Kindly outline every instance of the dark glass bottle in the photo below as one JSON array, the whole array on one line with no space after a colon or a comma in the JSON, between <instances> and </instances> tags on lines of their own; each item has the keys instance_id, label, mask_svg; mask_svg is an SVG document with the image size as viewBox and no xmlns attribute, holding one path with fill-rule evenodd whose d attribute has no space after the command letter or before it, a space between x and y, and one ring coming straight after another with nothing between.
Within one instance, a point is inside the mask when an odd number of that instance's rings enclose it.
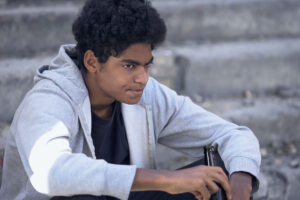
<instances>
[{"instance_id":1,"label":"dark glass bottle","mask_svg":"<svg viewBox=\"0 0 300 200\"><path fill-rule=\"evenodd\" d=\"M217 150L216 150L214 146L208 146L204 147L204 153L205 159L204 157L205 163L205 165L210 166L218 166L217 163L215 154ZM210 200L227 200L226 194L223 188L218 184L217 185L219 186L219 190L213 195L211 196Z\"/></svg>"}]
</instances>

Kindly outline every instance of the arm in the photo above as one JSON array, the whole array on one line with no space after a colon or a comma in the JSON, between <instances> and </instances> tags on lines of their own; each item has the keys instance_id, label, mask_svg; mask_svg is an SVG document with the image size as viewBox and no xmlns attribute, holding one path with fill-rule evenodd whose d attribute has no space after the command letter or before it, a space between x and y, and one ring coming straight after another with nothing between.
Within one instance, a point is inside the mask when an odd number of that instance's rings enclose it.
<instances>
[{"instance_id":1,"label":"arm","mask_svg":"<svg viewBox=\"0 0 300 200\"><path fill-rule=\"evenodd\" d=\"M202 147L208 145L218 145L218 149L221 156L230 175L236 172L243 171L248 173L255 177L253 184L253 191L257 190L258 186L258 176L261 160L258 140L250 129L246 127L237 125L227 121L207 111L194 103L187 97L177 95L175 92L160 84L152 80L152 86L153 94L152 101L156 103L153 105L154 121L157 126L155 130L157 134L158 142L173 149L180 151L190 156L198 158L202 155Z\"/></svg>"},{"instance_id":2,"label":"arm","mask_svg":"<svg viewBox=\"0 0 300 200\"><path fill-rule=\"evenodd\" d=\"M233 200L249 200L252 190L252 182L253 176L247 173L243 172L234 172L230 177L230 185L232 193Z\"/></svg>"},{"instance_id":3,"label":"arm","mask_svg":"<svg viewBox=\"0 0 300 200\"><path fill-rule=\"evenodd\" d=\"M225 190L227 195L227 199L231 199L230 186L227 177L221 168L217 167L198 166L190 168L175 171L161 170L137 169L136 175L132 187L132 191L157 190L167 192L171 194L176 194L185 193L189 192L194 194L196 198L200 199L204 198L206 200L210 199L210 196L215 193L219 189L215 182L220 183Z\"/></svg>"},{"instance_id":4,"label":"arm","mask_svg":"<svg viewBox=\"0 0 300 200\"><path fill-rule=\"evenodd\" d=\"M41 90L27 96L16 115L14 122L14 127L12 131L15 135L17 147L25 170L34 189L43 194L50 196L68 196L80 194L89 194L97 196L104 195L114 196L121 199L127 199L136 170L136 166L125 166L109 164L103 160L99 160L93 159L82 153L82 143L79 143L78 149L71 148L71 142L76 136L83 139L83 135L78 135L78 119L76 114L67 98L63 93L59 93L47 90Z\"/></svg>"}]
</instances>

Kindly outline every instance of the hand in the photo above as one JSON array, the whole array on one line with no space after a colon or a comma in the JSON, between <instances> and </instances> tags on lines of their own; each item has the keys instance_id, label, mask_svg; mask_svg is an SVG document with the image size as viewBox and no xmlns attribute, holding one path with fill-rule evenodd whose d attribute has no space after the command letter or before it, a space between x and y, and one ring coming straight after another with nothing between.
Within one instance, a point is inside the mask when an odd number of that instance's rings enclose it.
<instances>
[{"instance_id":1,"label":"hand","mask_svg":"<svg viewBox=\"0 0 300 200\"><path fill-rule=\"evenodd\" d=\"M194 194L197 199L205 200L209 200L212 194L216 193L219 189L216 183L219 183L224 189L226 193L228 199L231 199L231 194L229 182L227 177L223 170L219 167L198 166L191 168L174 171L169 171L167 176L171 184L167 184L166 183L167 187L165 191L171 194L176 194L189 192Z\"/></svg>"},{"instance_id":2,"label":"hand","mask_svg":"<svg viewBox=\"0 0 300 200\"><path fill-rule=\"evenodd\" d=\"M250 198L251 193L252 189L252 175L248 174L250 173L242 172L234 172L230 177L230 184L232 195L232 200L249 200Z\"/></svg>"}]
</instances>

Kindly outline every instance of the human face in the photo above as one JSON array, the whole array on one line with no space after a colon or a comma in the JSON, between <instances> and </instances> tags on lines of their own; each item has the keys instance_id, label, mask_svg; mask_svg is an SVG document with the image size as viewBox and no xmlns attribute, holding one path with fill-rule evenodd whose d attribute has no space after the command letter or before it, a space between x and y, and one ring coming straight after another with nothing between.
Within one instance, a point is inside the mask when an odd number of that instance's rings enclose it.
<instances>
[{"instance_id":1,"label":"human face","mask_svg":"<svg viewBox=\"0 0 300 200\"><path fill-rule=\"evenodd\" d=\"M120 56L116 57L110 56L106 63L100 64L101 66L96 74L96 92L104 98L107 99L111 99L111 101L117 100L124 103L131 104L135 104L139 102L142 96L145 87L147 83L149 78L149 74L148 70L153 60L151 44L139 43L130 46L122 52Z\"/></svg>"}]
</instances>

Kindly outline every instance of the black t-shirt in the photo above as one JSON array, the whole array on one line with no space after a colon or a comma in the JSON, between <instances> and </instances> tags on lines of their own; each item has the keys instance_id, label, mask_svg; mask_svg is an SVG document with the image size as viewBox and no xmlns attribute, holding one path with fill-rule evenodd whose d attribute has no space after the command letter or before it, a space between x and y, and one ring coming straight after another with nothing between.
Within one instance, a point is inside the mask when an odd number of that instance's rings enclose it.
<instances>
[{"instance_id":1,"label":"black t-shirt","mask_svg":"<svg viewBox=\"0 0 300 200\"><path fill-rule=\"evenodd\" d=\"M116 101L115 100L114 104L112 116L108 119L103 119L99 117L94 113L92 111L92 136L93 142L95 149L96 159L103 159L109 163L116 164L124 164L122 165L130 164L129 148L126 135L126 131L121 110L121 106L120 102ZM102 196L97 198L100 200L117 200L117 198L106 196Z\"/></svg>"},{"instance_id":2,"label":"black t-shirt","mask_svg":"<svg viewBox=\"0 0 300 200\"><path fill-rule=\"evenodd\" d=\"M130 164L129 150L123 118L121 110L121 105L119 101L115 101L113 107L113 111L112 116L108 119L103 119L99 117L94 113L92 111L92 135L93 143L95 147L95 153L97 159L103 159L109 163L116 164Z\"/></svg>"}]
</instances>

